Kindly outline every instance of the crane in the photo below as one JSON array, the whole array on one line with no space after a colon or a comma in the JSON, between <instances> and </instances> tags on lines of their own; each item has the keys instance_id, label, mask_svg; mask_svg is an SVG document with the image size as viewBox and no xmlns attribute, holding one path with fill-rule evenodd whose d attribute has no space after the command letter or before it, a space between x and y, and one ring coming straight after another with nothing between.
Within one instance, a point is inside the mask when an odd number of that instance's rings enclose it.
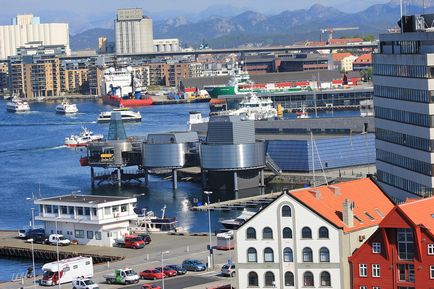
<instances>
[{"instance_id":1,"label":"crane","mask_svg":"<svg viewBox=\"0 0 434 289\"><path fill-rule=\"evenodd\" d=\"M337 28L327 28L321 29L320 40L321 41L322 41L322 37L323 33L327 32L328 34L328 40L329 42L332 38L333 40L333 32L338 31L356 30L360 29L358 28L360 27L341 27Z\"/></svg>"}]
</instances>

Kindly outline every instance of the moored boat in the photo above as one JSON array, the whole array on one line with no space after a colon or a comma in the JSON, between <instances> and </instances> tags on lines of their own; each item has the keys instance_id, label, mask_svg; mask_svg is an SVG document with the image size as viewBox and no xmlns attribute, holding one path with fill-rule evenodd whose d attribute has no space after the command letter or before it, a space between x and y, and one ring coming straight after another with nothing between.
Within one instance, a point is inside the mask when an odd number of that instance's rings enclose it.
<instances>
[{"instance_id":1,"label":"moored boat","mask_svg":"<svg viewBox=\"0 0 434 289\"><path fill-rule=\"evenodd\" d=\"M245 208L240 215L235 218L231 219L220 219L219 222L221 224L227 229L232 229L230 230L236 229L246 222L246 221L252 217L257 213L255 212L246 210Z\"/></svg>"},{"instance_id":2,"label":"moored boat","mask_svg":"<svg viewBox=\"0 0 434 289\"><path fill-rule=\"evenodd\" d=\"M137 219L133 220L130 225L129 230L132 234L151 233L161 233L176 232L183 231L183 228L177 226L177 222L176 217L169 217L165 216L166 205L162 209L162 217L157 217L153 211L146 211L146 209L138 210L138 215ZM137 209L134 210L137 211Z\"/></svg>"},{"instance_id":3,"label":"moored boat","mask_svg":"<svg viewBox=\"0 0 434 289\"><path fill-rule=\"evenodd\" d=\"M82 127L82 132L78 135L71 135L70 137L66 137L64 141L65 146L70 147L76 147L87 146L90 142L103 140L102 139L105 137L101 134L95 134L91 131L86 128Z\"/></svg>"}]
</instances>

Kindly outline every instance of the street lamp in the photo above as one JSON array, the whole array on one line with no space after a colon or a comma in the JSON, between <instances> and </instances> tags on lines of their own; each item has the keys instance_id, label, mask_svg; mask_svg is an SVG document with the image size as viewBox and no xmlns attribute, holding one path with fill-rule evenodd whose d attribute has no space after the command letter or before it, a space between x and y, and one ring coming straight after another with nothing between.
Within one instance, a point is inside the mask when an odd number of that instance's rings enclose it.
<instances>
[{"instance_id":1,"label":"street lamp","mask_svg":"<svg viewBox=\"0 0 434 289\"><path fill-rule=\"evenodd\" d=\"M164 254L167 254L171 252L169 251L162 251L161 254L161 265L162 281L162 289L165 289L164 276L164 267L163 258Z\"/></svg>"},{"instance_id":2,"label":"street lamp","mask_svg":"<svg viewBox=\"0 0 434 289\"><path fill-rule=\"evenodd\" d=\"M35 267L34 250L34 239L30 239L27 241L31 242L32 259L33 276L33 284L35 289L36 289L36 276Z\"/></svg>"},{"instance_id":3,"label":"street lamp","mask_svg":"<svg viewBox=\"0 0 434 289\"><path fill-rule=\"evenodd\" d=\"M58 287L59 289L61 288L60 281L60 270L59 253L59 247L58 241L59 243L58 230L58 221L59 217L56 217L55 222L55 226L56 242L56 246L57 262L58 272L57 270Z\"/></svg>"},{"instance_id":4,"label":"street lamp","mask_svg":"<svg viewBox=\"0 0 434 289\"><path fill-rule=\"evenodd\" d=\"M209 234L209 265L213 270L214 266L213 264L214 262L212 255L212 243L211 228L211 224L210 209L209 204L210 206L210 196L212 193L212 191L204 191L204 195L205 193L207 196L207 204L208 216Z\"/></svg>"}]
</instances>

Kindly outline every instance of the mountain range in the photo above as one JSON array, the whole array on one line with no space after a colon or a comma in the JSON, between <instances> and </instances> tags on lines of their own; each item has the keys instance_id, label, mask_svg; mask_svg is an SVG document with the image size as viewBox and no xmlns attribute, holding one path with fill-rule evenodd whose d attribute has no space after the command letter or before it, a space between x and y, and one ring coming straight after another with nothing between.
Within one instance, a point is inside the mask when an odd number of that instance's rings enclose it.
<instances>
[{"instance_id":1,"label":"mountain range","mask_svg":"<svg viewBox=\"0 0 434 289\"><path fill-rule=\"evenodd\" d=\"M214 48L235 47L243 45L261 46L266 45L287 45L298 41L307 40L319 41L320 37L320 30L324 28L343 27L359 27L358 30L335 32L334 37L371 34L377 37L379 33L386 32L388 28L395 26L400 14L399 1L394 0L385 4L375 4L362 11L354 13L343 12L337 8L324 6L320 4L315 4L308 9L288 10L272 15L268 15L258 12L249 10L233 15L235 13L226 13L224 8L216 10L214 14L209 11L207 17L197 18L190 18L183 16L162 20L153 20L154 38L179 38L184 46L192 46L197 47L200 43L205 42ZM70 45L73 50L96 49L98 36L106 36L110 42L114 40L114 29L100 28L94 28L71 36ZM419 4L404 7L407 14L428 13L434 11L433 6L422 8Z\"/></svg>"}]
</instances>

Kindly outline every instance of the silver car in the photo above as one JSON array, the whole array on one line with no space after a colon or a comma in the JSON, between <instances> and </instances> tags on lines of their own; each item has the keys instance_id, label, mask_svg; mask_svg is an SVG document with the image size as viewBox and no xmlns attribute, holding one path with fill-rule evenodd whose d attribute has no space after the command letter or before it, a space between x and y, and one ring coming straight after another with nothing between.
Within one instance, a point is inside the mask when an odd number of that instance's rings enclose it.
<instances>
[{"instance_id":1,"label":"silver car","mask_svg":"<svg viewBox=\"0 0 434 289\"><path fill-rule=\"evenodd\" d=\"M228 276L232 277L235 276L235 264L226 264L222 266L221 273L224 276Z\"/></svg>"}]
</instances>

